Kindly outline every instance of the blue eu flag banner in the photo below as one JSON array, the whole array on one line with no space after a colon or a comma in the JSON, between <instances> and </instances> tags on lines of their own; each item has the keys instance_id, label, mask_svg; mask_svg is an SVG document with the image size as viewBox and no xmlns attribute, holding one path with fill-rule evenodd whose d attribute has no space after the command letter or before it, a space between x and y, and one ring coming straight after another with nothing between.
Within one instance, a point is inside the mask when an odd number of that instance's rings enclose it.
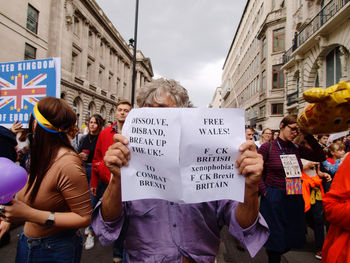
<instances>
[{"instance_id":1,"label":"blue eu flag banner","mask_svg":"<svg viewBox=\"0 0 350 263\"><path fill-rule=\"evenodd\" d=\"M29 118L35 104L42 98L49 96L60 98L60 58L47 58L49 59L29 60L14 62L0 63L0 124L8 128L17 120L23 123L24 127L28 127Z\"/></svg>"}]
</instances>

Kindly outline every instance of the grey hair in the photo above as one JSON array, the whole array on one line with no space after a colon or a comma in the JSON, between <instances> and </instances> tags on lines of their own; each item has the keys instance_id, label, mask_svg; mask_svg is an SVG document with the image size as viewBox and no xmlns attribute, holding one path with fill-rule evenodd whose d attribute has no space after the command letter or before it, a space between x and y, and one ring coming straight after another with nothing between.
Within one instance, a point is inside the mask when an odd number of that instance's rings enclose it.
<instances>
[{"instance_id":1,"label":"grey hair","mask_svg":"<svg viewBox=\"0 0 350 263\"><path fill-rule=\"evenodd\" d=\"M147 84L139 90L136 101L139 107L143 107L146 105L152 105L154 102L160 104L164 103L163 98L162 100L162 95L166 95L167 97L171 97L175 103L177 107L190 107L191 105L188 94L186 89L180 85L177 81L171 79L169 80L162 78L153 80Z\"/></svg>"}]
</instances>

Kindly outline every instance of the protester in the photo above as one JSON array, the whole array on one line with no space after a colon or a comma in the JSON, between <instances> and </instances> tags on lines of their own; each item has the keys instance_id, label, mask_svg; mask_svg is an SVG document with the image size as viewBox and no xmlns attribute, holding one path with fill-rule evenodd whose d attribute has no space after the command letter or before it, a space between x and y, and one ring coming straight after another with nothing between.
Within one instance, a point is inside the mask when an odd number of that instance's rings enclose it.
<instances>
[{"instance_id":1,"label":"protester","mask_svg":"<svg viewBox=\"0 0 350 263\"><path fill-rule=\"evenodd\" d=\"M247 141L254 141L254 137L255 131L254 129L249 127L245 127L245 137ZM240 242L238 241L240 240L235 239L236 244L236 248L240 251L245 251L244 245ZM256 150L258 147L259 146L256 146Z\"/></svg>"},{"instance_id":2,"label":"protester","mask_svg":"<svg viewBox=\"0 0 350 263\"><path fill-rule=\"evenodd\" d=\"M261 136L259 141L255 141L255 145L256 144L258 148L264 143L266 142L270 142L272 139L272 130L268 128L265 128L262 132Z\"/></svg>"},{"instance_id":3,"label":"protester","mask_svg":"<svg viewBox=\"0 0 350 263\"><path fill-rule=\"evenodd\" d=\"M340 166L335 176L329 192L323 197L323 204L326 217L330 224L329 230L326 237L322 251L322 262L328 263L345 262L350 262L350 212L349 214L350 206L350 178L349 174L350 166L350 156L348 155Z\"/></svg>"},{"instance_id":4,"label":"protester","mask_svg":"<svg viewBox=\"0 0 350 263\"><path fill-rule=\"evenodd\" d=\"M345 153L350 152L350 134L349 134L344 138L346 138L344 143L345 147L345 152L347 152Z\"/></svg>"},{"instance_id":5,"label":"protester","mask_svg":"<svg viewBox=\"0 0 350 263\"><path fill-rule=\"evenodd\" d=\"M82 135L87 135L89 132L89 119L88 117L85 121L85 122L82 126L81 131Z\"/></svg>"},{"instance_id":6,"label":"protester","mask_svg":"<svg viewBox=\"0 0 350 263\"><path fill-rule=\"evenodd\" d=\"M74 127L76 120L76 115L64 100L50 97L45 97L36 104L29 122L29 128L31 132L30 143L31 160L29 177L26 185L18 194L18 200L12 199L12 205L0 206L1 217L5 220L0 224L0 233L9 228L11 223L25 222L24 229L20 235L17 248L16 263L33 262L80 262L82 247L82 237L78 229L90 225L91 205L85 173L81 160L71 145L68 135Z\"/></svg>"},{"instance_id":7,"label":"protester","mask_svg":"<svg viewBox=\"0 0 350 263\"><path fill-rule=\"evenodd\" d=\"M325 234L323 216L322 197L324 194L322 183L322 178L324 178L328 181L332 180L330 175L326 173L320 172L320 163L301 159L303 164L302 188L303 192L303 197L305 204L306 219L310 219L314 231L315 249L315 258L322 260L322 248ZM305 145L308 147L308 144Z\"/></svg>"},{"instance_id":8,"label":"protester","mask_svg":"<svg viewBox=\"0 0 350 263\"><path fill-rule=\"evenodd\" d=\"M90 187L91 176L91 172L92 162L95 150L98 137L100 133L104 126L104 120L99 114L95 114L90 117L88 125L88 129L89 133L86 135L84 135L80 141L77 151L80 157L84 162L86 173L87 179ZM91 226L86 229L85 233L87 233L87 238L85 244L85 249L90 249L94 247L94 234L93 230ZM92 204L94 205L97 202L94 200L95 196L91 195Z\"/></svg>"},{"instance_id":9,"label":"protester","mask_svg":"<svg viewBox=\"0 0 350 263\"><path fill-rule=\"evenodd\" d=\"M328 147L328 158L324 161L322 163L323 168L327 171L326 172L330 174L332 178L333 179L338 169L345 154L345 146L341 143L331 143ZM328 192L332 182L328 182L325 186L325 192Z\"/></svg>"},{"instance_id":10,"label":"protester","mask_svg":"<svg viewBox=\"0 0 350 263\"><path fill-rule=\"evenodd\" d=\"M253 140L255 131L253 131L255 130L249 127L247 127L246 126L245 131L246 140Z\"/></svg>"},{"instance_id":11,"label":"protester","mask_svg":"<svg viewBox=\"0 0 350 263\"><path fill-rule=\"evenodd\" d=\"M111 126L106 128L99 134L94 155L92 163L91 186L91 193L95 196L94 200L98 201L103 194L109 183L111 174L104 162L103 159L108 148L110 146L113 144L113 135L121 132L124 122L128 114L131 109L131 103L127 100L120 100L116 106L116 117L117 121ZM116 263L122 261L123 257L123 246L124 238L122 234L119 239L115 241L113 249L113 261ZM94 201L93 206L97 205Z\"/></svg>"},{"instance_id":12,"label":"protester","mask_svg":"<svg viewBox=\"0 0 350 263\"><path fill-rule=\"evenodd\" d=\"M0 157L5 157L13 161L14 162L16 162L18 158L16 150L17 142L16 137L16 133L20 131L23 123L15 121L9 130L7 128L0 125L0 146L1 144L0 151Z\"/></svg>"},{"instance_id":13,"label":"protester","mask_svg":"<svg viewBox=\"0 0 350 263\"><path fill-rule=\"evenodd\" d=\"M29 141L28 137L29 133L29 129L27 128L22 128L22 130L16 134L16 139L18 144L16 148L17 153L18 157L18 161L19 165L29 171L30 154L29 147Z\"/></svg>"},{"instance_id":14,"label":"protester","mask_svg":"<svg viewBox=\"0 0 350 263\"><path fill-rule=\"evenodd\" d=\"M237 159L236 164L239 170L246 178L244 203L226 200L192 204L179 204L157 199L152 199L122 202L121 198L120 177L120 167L127 165L130 152L127 147L128 141L124 136L117 133L114 137L115 142L106 153L104 160L112 174L110 182L100 204L95 209L92 217L93 227L103 246L118 238L124 224L128 222L125 244L127 255L127 262L214 262L219 247L221 227L225 224L229 225L229 230L248 250L254 257L266 240L268 235L268 229L264 220L258 212L258 197L257 190L263 166L262 159L256 152L254 142L250 141L244 143L239 147L243 154ZM137 102L140 107L187 107L189 102L187 91L174 80L157 79L148 84L139 91Z\"/></svg>"},{"instance_id":15,"label":"protester","mask_svg":"<svg viewBox=\"0 0 350 263\"><path fill-rule=\"evenodd\" d=\"M283 166L282 161L285 159L292 161L296 158L298 165L292 167L292 170L288 169L287 172L301 175L302 164L300 158L302 158L317 162L323 161L325 157L321 147L312 135L306 135L305 138L312 150L302 145L297 145L292 142L299 133L296 116L292 115L288 115L281 120L280 127L280 132L279 137L271 142L263 144L258 151L263 156L264 162L264 167L263 178L259 184L259 190L261 194L261 198L260 211L268 223L271 232L268 240L265 245L268 256L269 262L280 262L282 254L288 251L292 248L303 248L305 241L305 227L304 204L301 188L301 180L299 177L293 178L286 178L285 168L286 170L288 165Z\"/></svg>"},{"instance_id":16,"label":"protester","mask_svg":"<svg viewBox=\"0 0 350 263\"><path fill-rule=\"evenodd\" d=\"M329 135L318 135L317 138L319 143L323 148L327 148L327 144L329 137Z\"/></svg>"}]
</instances>

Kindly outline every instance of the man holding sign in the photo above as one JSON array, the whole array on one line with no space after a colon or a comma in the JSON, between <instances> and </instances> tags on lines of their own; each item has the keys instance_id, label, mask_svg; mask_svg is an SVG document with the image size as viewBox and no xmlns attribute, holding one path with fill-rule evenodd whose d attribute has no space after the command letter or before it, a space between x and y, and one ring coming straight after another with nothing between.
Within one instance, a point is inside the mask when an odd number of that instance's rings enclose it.
<instances>
[{"instance_id":1,"label":"man holding sign","mask_svg":"<svg viewBox=\"0 0 350 263\"><path fill-rule=\"evenodd\" d=\"M244 202L226 200L205 202L193 204L183 204L157 199L147 199L122 202L121 175L121 168L127 166L131 162L130 158L129 139L117 133L114 137L114 143L106 153L104 160L112 174L109 184L100 204L96 208L92 217L92 225L102 244L108 244L117 239L124 224L128 222L125 244L128 262L214 262L219 247L221 226L227 225L231 234L235 236L247 249L253 257L258 252L267 239L269 231L266 222L259 213L258 186L263 168L263 162L261 156L257 154L254 142L245 142L238 147L241 153L234 163L245 181ZM147 86L140 90L137 100L139 107L188 107L190 103L186 90L173 80L158 79L153 81ZM166 182L166 177L157 176L160 185ZM221 148L220 154L229 152L229 141L226 148ZM229 131L224 128L220 130L223 134ZM224 122L217 119L216 124L220 125ZM149 167L150 175L153 168ZM161 119L156 121L161 124ZM153 121L146 124L154 124Z\"/></svg>"}]
</instances>

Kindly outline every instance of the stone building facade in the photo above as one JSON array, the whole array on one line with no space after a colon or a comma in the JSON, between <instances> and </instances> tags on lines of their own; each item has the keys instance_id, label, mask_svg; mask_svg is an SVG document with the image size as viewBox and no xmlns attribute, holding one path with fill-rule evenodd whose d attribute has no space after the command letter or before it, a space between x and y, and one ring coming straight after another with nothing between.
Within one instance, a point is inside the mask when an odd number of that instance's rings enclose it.
<instances>
[{"instance_id":1,"label":"stone building facade","mask_svg":"<svg viewBox=\"0 0 350 263\"><path fill-rule=\"evenodd\" d=\"M214 94L211 102L209 106L209 108L221 108L222 101L222 97L221 95L222 89L221 87L217 87Z\"/></svg>"},{"instance_id":2,"label":"stone building facade","mask_svg":"<svg viewBox=\"0 0 350 263\"><path fill-rule=\"evenodd\" d=\"M246 124L257 128L261 130L265 128L278 129L279 122L287 113L296 114L306 105L302 97L302 92L316 86L326 88L342 80L350 81L350 53L350 5L349 0L295 0L291 1L275 0L248 0L223 68L221 91L222 100L221 107L240 107L246 109Z\"/></svg>"},{"instance_id":3,"label":"stone building facade","mask_svg":"<svg viewBox=\"0 0 350 263\"><path fill-rule=\"evenodd\" d=\"M0 62L16 61L26 59L38 59L50 57L61 57L61 95L73 108L79 117L78 125L82 124L87 117L95 113L99 113L107 120L115 121L115 104L121 99L131 99L133 48L128 45L99 6L94 0L14 0L10 1L0 0L0 32L3 37L0 40ZM136 93L138 88L151 80L153 76L153 71L150 59L145 57L141 51L137 51L136 76Z\"/></svg>"},{"instance_id":4,"label":"stone building facade","mask_svg":"<svg viewBox=\"0 0 350 263\"><path fill-rule=\"evenodd\" d=\"M297 113L306 106L302 96L303 91L315 87L319 87L326 88L341 81L350 81L350 58L349 54L350 50L350 0L315 0L313 1L303 1L298 5L293 4L292 1L286 1L286 6L289 11L287 15L287 21L291 21L286 25L286 33L294 37L287 40L288 49L284 55L284 68L286 79L286 113Z\"/></svg>"},{"instance_id":5,"label":"stone building facade","mask_svg":"<svg viewBox=\"0 0 350 263\"><path fill-rule=\"evenodd\" d=\"M283 72L281 71L282 63L282 57L285 50L285 35L286 9L283 1L249 0L246 5L223 68L222 83L222 95L223 99L222 103L222 107L238 107L246 109L246 125L260 129L268 127L272 129L277 129L280 121L283 116L284 89L284 83Z\"/></svg>"}]
</instances>

